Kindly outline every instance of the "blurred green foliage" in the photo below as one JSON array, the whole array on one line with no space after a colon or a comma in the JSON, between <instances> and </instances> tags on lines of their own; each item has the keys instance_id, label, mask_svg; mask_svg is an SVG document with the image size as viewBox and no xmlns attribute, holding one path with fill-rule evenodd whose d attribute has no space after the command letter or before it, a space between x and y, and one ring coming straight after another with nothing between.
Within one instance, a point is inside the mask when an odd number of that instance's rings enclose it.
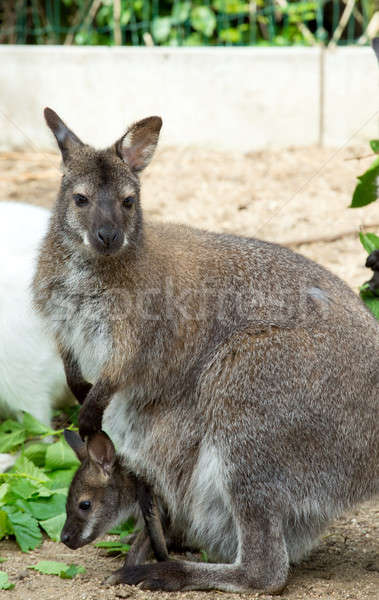
<instances>
[{"instance_id":1,"label":"blurred green foliage","mask_svg":"<svg viewBox=\"0 0 379 600\"><path fill-rule=\"evenodd\" d=\"M379 157L377 157L366 171L362 175L358 176L358 182L354 191L350 208L359 208L367 205L375 201L379 198ZM360 295L364 302L373 313L375 317L379 320L379 305L378 272L375 271L374 277L360 287ZM379 250L379 237L373 233L364 233L360 232L359 236L362 244L369 255L373 252ZM379 154L379 140L375 139L370 141L370 147L374 154Z\"/></svg>"},{"instance_id":2,"label":"blurred green foliage","mask_svg":"<svg viewBox=\"0 0 379 600\"><path fill-rule=\"evenodd\" d=\"M150 44L176 46L213 45L306 45L331 40L347 4L342 0L254 0L149 0L17 0L0 4L0 43L16 43L100 45L139 45ZM357 0L341 36L340 43L352 43L361 38L374 11L375 0Z\"/></svg>"}]
</instances>

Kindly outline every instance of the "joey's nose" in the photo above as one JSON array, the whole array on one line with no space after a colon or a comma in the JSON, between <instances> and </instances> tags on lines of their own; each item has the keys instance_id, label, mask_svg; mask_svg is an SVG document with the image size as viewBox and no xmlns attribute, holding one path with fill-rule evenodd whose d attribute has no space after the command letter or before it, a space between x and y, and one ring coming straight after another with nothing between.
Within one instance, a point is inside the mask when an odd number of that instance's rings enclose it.
<instances>
[{"instance_id":1,"label":"joey's nose","mask_svg":"<svg viewBox=\"0 0 379 600\"><path fill-rule=\"evenodd\" d=\"M105 226L102 227L97 230L97 235L98 239L104 247L109 247L115 242L116 242L119 236L118 231L111 227Z\"/></svg>"},{"instance_id":2,"label":"joey's nose","mask_svg":"<svg viewBox=\"0 0 379 600\"><path fill-rule=\"evenodd\" d=\"M66 532L62 531L61 536L61 542L65 544L68 544L70 539L70 535Z\"/></svg>"}]
</instances>

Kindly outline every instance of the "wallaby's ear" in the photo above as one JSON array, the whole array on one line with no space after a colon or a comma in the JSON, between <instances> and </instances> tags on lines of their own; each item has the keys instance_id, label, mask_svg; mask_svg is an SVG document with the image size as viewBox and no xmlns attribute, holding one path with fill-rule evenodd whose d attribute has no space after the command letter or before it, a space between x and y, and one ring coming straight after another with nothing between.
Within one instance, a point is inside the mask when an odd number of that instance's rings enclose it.
<instances>
[{"instance_id":1,"label":"wallaby's ear","mask_svg":"<svg viewBox=\"0 0 379 600\"><path fill-rule=\"evenodd\" d=\"M62 154L63 161L67 160L74 149L83 145L82 141L73 133L53 110L47 107L44 110L45 121L53 133L56 139Z\"/></svg>"},{"instance_id":2,"label":"wallaby's ear","mask_svg":"<svg viewBox=\"0 0 379 600\"><path fill-rule=\"evenodd\" d=\"M97 468L99 468L104 478L109 479L115 462L116 454L113 443L107 434L101 431L96 433L92 436L91 436L87 442L87 450L90 461L95 464Z\"/></svg>"},{"instance_id":3,"label":"wallaby's ear","mask_svg":"<svg viewBox=\"0 0 379 600\"><path fill-rule=\"evenodd\" d=\"M64 430L64 436L65 440L75 453L81 462L86 458L87 454L86 444L82 440L78 433L70 430Z\"/></svg>"},{"instance_id":4,"label":"wallaby's ear","mask_svg":"<svg viewBox=\"0 0 379 600\"><path fill-rule=\"evenodd\" d=\"M143 170L149 163L154 153L158 141L160 130L162 126L162 119L157 116L152 116L137 122L130 126L126 133L115 145L117 154L128 164L133 171L138 172Z\"/></svg>"},{"instance_id":5,"label":"wallaby's ear","mask_svg":"<svg viewBox=\"0 0 379 600\"><path fill-rule=\"evenodd\" d=\"M373 48L375 52L378 62L379 60L379 37L375 37L372 42Z\"/></svg>"}]
</instances>

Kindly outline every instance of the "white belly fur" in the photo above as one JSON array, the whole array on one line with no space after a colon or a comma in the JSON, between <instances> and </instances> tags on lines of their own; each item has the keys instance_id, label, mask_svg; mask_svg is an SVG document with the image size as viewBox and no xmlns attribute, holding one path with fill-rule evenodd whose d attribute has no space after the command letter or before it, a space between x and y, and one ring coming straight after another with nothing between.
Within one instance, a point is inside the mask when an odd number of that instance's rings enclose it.
<instances>
[{"instance_id":1,"label":"white belly fur","mask_svg":"<svg viewBox=\"0 0 379 600\"><path fill-rule=\"evenodd\" d=\"M125 457L131 468L138 473L145 474L151 473L151 481L158 479L159 491L179 529L183 529L188 542L206 550L211 559L233 562L237 553L237 535L229 500L224 484L227 474L219 453L215 447L204 440L201 447L198 460L193 471L190 484L184 498L176 497L176 481L169 481L164 464L154 464L154 443L159 443L159 440L153 440L149 434L142 436L136 420L138 417L130 404L130 398L140 390L128 390L114 396L104 414L103 427L115 443L118 453Z\"/></svg>"}]
</instances>

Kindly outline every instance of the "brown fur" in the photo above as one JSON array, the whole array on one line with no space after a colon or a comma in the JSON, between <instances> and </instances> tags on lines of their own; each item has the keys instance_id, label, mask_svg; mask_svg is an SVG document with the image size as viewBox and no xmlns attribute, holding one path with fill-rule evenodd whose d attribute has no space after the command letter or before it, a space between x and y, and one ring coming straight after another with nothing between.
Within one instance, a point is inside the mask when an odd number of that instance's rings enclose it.
<instances>
[{"instance_id":1,"label":"brown fur","mask_svg":"<svg viewBox=\"0 0 379 600\"><path fill-rule=\"evenodd\" d=\"M128 555L125 566L135 565L150 557L152 550L157 560L163 561L168 560L167 548L161 522L161 513L156 499L149 486L135 476L122 462L117 456L112 442L104 432L97 433L85 444L77 434L71 431L65 431L65 439L78 456L81 464L71 483L66 504L66 521L61 534L61 541L72 549L76 549L92 541L116 524L125 520L127 515L135 513L140 516L141 512L145 522L145 527L135 539ZM81 507L82 503L89 505L84 511Z\"/></svg>"},{"instance_id":2,"label":"brown fur","mask_svg":"<svg viewBox=\"0 0 379 600\"><path fill-rule=\"evenodd\" d=\"M53 329L61 346L73 353L84 377L92 384L79 416L80 432L83 438L101 429L102 424L133 468L160 496L168 510L174 531L180 532L189 543L203 547L218 564L165 563L122 570L112 581L143 584L147 587L165 589L219 589L228 591L281 590L287 579L289 563L302 557L329 521L345 509L379 492L379 325L357 297L344 283L320 266L287 249L258 240L206 232L178 225L143 222L137 174L150 158L161 122L154 119L129 128L125 155L116 147L97 152L75 140L61 121L48 122L59 140L65 166L60 194L41 253L34 284L35 305ZM116 245L104 250L96 240L96 231L111 220L114 231L121 232ZM89 205L79 208L75 205L75 185L88 185ZM129 210L122 210L122 186L132 187L135 201ZM128 244L118 245L122 235Z\"/></svg>"}]
</instances>

